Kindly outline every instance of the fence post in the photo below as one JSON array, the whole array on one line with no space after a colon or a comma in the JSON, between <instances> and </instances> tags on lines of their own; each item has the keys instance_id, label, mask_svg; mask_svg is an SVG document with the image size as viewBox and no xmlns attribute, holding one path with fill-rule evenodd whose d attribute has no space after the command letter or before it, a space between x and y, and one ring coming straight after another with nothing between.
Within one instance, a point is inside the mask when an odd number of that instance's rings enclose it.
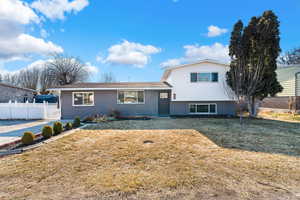
<instances>
[{"instance_id":1,"label":"fence post","mask_svg":"<svg viewBox=\"0 0 300 200\"><path fill-rule=\"evenodd\" d=\"M26 120L30 119L29 118L29 106L28 102L29 104L28 99L25 104L26 108Z\"/></svg>"},{"instance_id":2,"label":"fence post","mask_svg":"<svg viewBox=\"0 0 300 200\"><path fill-rule=\"evenodd\" d=\"M9 101L8 104L9 102L8 108L9 106L9 119L12 119L12 103L10 99Z\"/></svg>"},{"instance_id":3,"label":"fence post","mask_svg":"<svg viewBox=\"0 0 300 200\"><path fill-rule=\"evenodd\" d=\"M46 103L47 102L43 101L43 116L44 114L43 119L46 119L47 117L47 112Z\"/></svg>"}]
</instances>

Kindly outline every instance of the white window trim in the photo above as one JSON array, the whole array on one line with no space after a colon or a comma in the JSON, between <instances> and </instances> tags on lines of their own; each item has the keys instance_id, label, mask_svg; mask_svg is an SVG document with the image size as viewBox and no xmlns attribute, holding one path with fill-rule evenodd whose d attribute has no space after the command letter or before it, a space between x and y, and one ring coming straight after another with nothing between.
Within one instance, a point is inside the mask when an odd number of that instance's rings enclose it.
<instances>
[{"instance_id":1,"label":"white window trim","mask_svg":"<svg viewBox=\"0 0 300 200\"><path fill-rule=\"evenodd\" d=\"M94 92L72 92L72 106L77 107L86 107L95 106L95 97ZM88 94L92 93L93 95L93 104L89 105L81 104L83 105L75 105L74 102L74 94L76 94L77 93L88 93Z\"/></svg>"},{"instance_id":2,"label":"white window trim","mask_svg":"<svg viewBox=\"0 0 300 200\"><path fill-rule=\"evenodd\" d=\"M145 90L117 90L117 104L124 105L140 105L145 104ZM123 103L119 102L119 92L143 92L143 102L139 103L140 102L134 103L125 103L125 102Z\"/></svg>"},{"instance_id":3,"label":"white window trim","mask_svg":"<svg viewBox=\"0 0 300 200\"><path fill-rule=\"evenodd\" d=\"M188 108L189 114L198 115L214 115L218 113L218 111L217 104L215 103L190 103L189 105L188 103ZM208 112L209 113L196 112L194 113L190 112L190 106L192 105L196 105L197 108L197 105L208 105L210 108L210 105L215 105L215 109L216 108L214 113Z\"/></svg>"},{"instance_id":4,"label":"white window trim","mask_svg":"<svg viewBox=\"0 0 300 200\"><path fill-rule=\"evenodd\" d=\"M193 83L218 83L219 81L219 72L206 72L202 71L204 72L190 72L190 76L189 79L190 81L188 82ZM199 73L209 73L210 75L210 80L208 81L199 81L198 77ZM197 74L197 81L196 82L192 82L191 79L191 74L192 74L195 73ZM214 82L212 80L212 75L213 73L217 73L218 75L218 81Z\"/></svg>"}]
</instances>

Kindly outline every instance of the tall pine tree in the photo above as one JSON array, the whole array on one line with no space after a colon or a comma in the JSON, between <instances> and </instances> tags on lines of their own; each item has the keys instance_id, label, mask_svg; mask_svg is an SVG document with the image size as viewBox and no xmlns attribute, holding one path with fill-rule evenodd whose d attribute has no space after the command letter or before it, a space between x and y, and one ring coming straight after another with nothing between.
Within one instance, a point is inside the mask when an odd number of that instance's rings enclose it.
<instances>
[{"instance_id":1,"label":"tall pine tree","mask_svg":"<svg viewBox=\"0 0 300 200\"><path fill-rule=\"evenodd\" d=\"M281 50L279 44L280 40L279 31L279 22L276 15L271 11L265 11L261 17L252 17L247 27L242 28L242 22L238 21L235 25L231 37L229 49L229 54L231 58L230 70L227 74L227 81L229 85L236 94L247 100L249 112L252 117L256 116L257 104L257 100L261 100L268 96L274 96L283 89L277 80L276 72L277 66L276 61Z\"/></svg>"}]
</instances>

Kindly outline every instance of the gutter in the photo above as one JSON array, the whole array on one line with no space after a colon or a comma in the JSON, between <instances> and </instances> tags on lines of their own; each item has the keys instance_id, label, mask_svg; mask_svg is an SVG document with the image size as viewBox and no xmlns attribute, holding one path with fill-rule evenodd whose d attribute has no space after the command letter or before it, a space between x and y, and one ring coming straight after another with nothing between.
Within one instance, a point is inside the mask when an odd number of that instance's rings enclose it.
<instances>
[{"instance_id":1,"label":"gutter","mask_svg":"<svg viewBox=\"0 0 300 200\"><path fill-rule=\"evenodd\" d=\"M52 90L63 91L74 91L91 90L107 90L105 91L110 90L170 90L173 88L169 88L170 87L166 88L50 88L46 90L48 91Z\"/></svg>"}]
</instances>

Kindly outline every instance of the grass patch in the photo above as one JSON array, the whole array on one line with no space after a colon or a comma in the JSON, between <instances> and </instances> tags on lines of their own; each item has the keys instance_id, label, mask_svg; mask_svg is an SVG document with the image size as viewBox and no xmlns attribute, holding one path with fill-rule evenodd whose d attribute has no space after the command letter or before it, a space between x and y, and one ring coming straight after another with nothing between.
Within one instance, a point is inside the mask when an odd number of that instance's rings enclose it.
<instances>
[{"instance_id":1,"label":"grass patch","mask_svg":"<svg viewBox=\"0 0 300 200\"><path fill-rule=\"evenodd\" d=\"M273 119L287 121L291 121L300 122L300 114L286 113L281 113L269 111L267 111L261 112L263 111L259 112L259 117L261 117L267 119Z\"/></svg>"},{"instance_id":2,"label":"grass patch","mask_svg":"<svg viewBox=\"0 0 300 200\"><path fill-rule=\"evenodd\" d=\"M244 119L244 124L241 126L238 119L190 118L182 118L178 119L158 119L143 121L136 121L132 120L124 121L116 121L108 123L104 123L89 126L88 129L103 130L109 129L124 130L132 130L155 129L159 130L164 129L193 129L199 131L211 140L218 145L223 147L250 151L272 153L277 153L295 156L300 156L300 124L293 122L286 122L275 120L253 119Z\"/></svg>"},{"instance_id":3,"label":"grass patch","mask_svg":"<svg viewBox=\"0 0 300 200\"><path fill-rule=\"evenodd\" d=\"M174 130L82 130L34 150L23 154L6 157L0 160L0 199L7 199L128 199L241 199L272 199L277 198L288 199L297 199L297 193L300 187L300 158L277 154L260 153L222 148L197 131L189 129L178 129Z\"/></svg>"}]
</instances>

